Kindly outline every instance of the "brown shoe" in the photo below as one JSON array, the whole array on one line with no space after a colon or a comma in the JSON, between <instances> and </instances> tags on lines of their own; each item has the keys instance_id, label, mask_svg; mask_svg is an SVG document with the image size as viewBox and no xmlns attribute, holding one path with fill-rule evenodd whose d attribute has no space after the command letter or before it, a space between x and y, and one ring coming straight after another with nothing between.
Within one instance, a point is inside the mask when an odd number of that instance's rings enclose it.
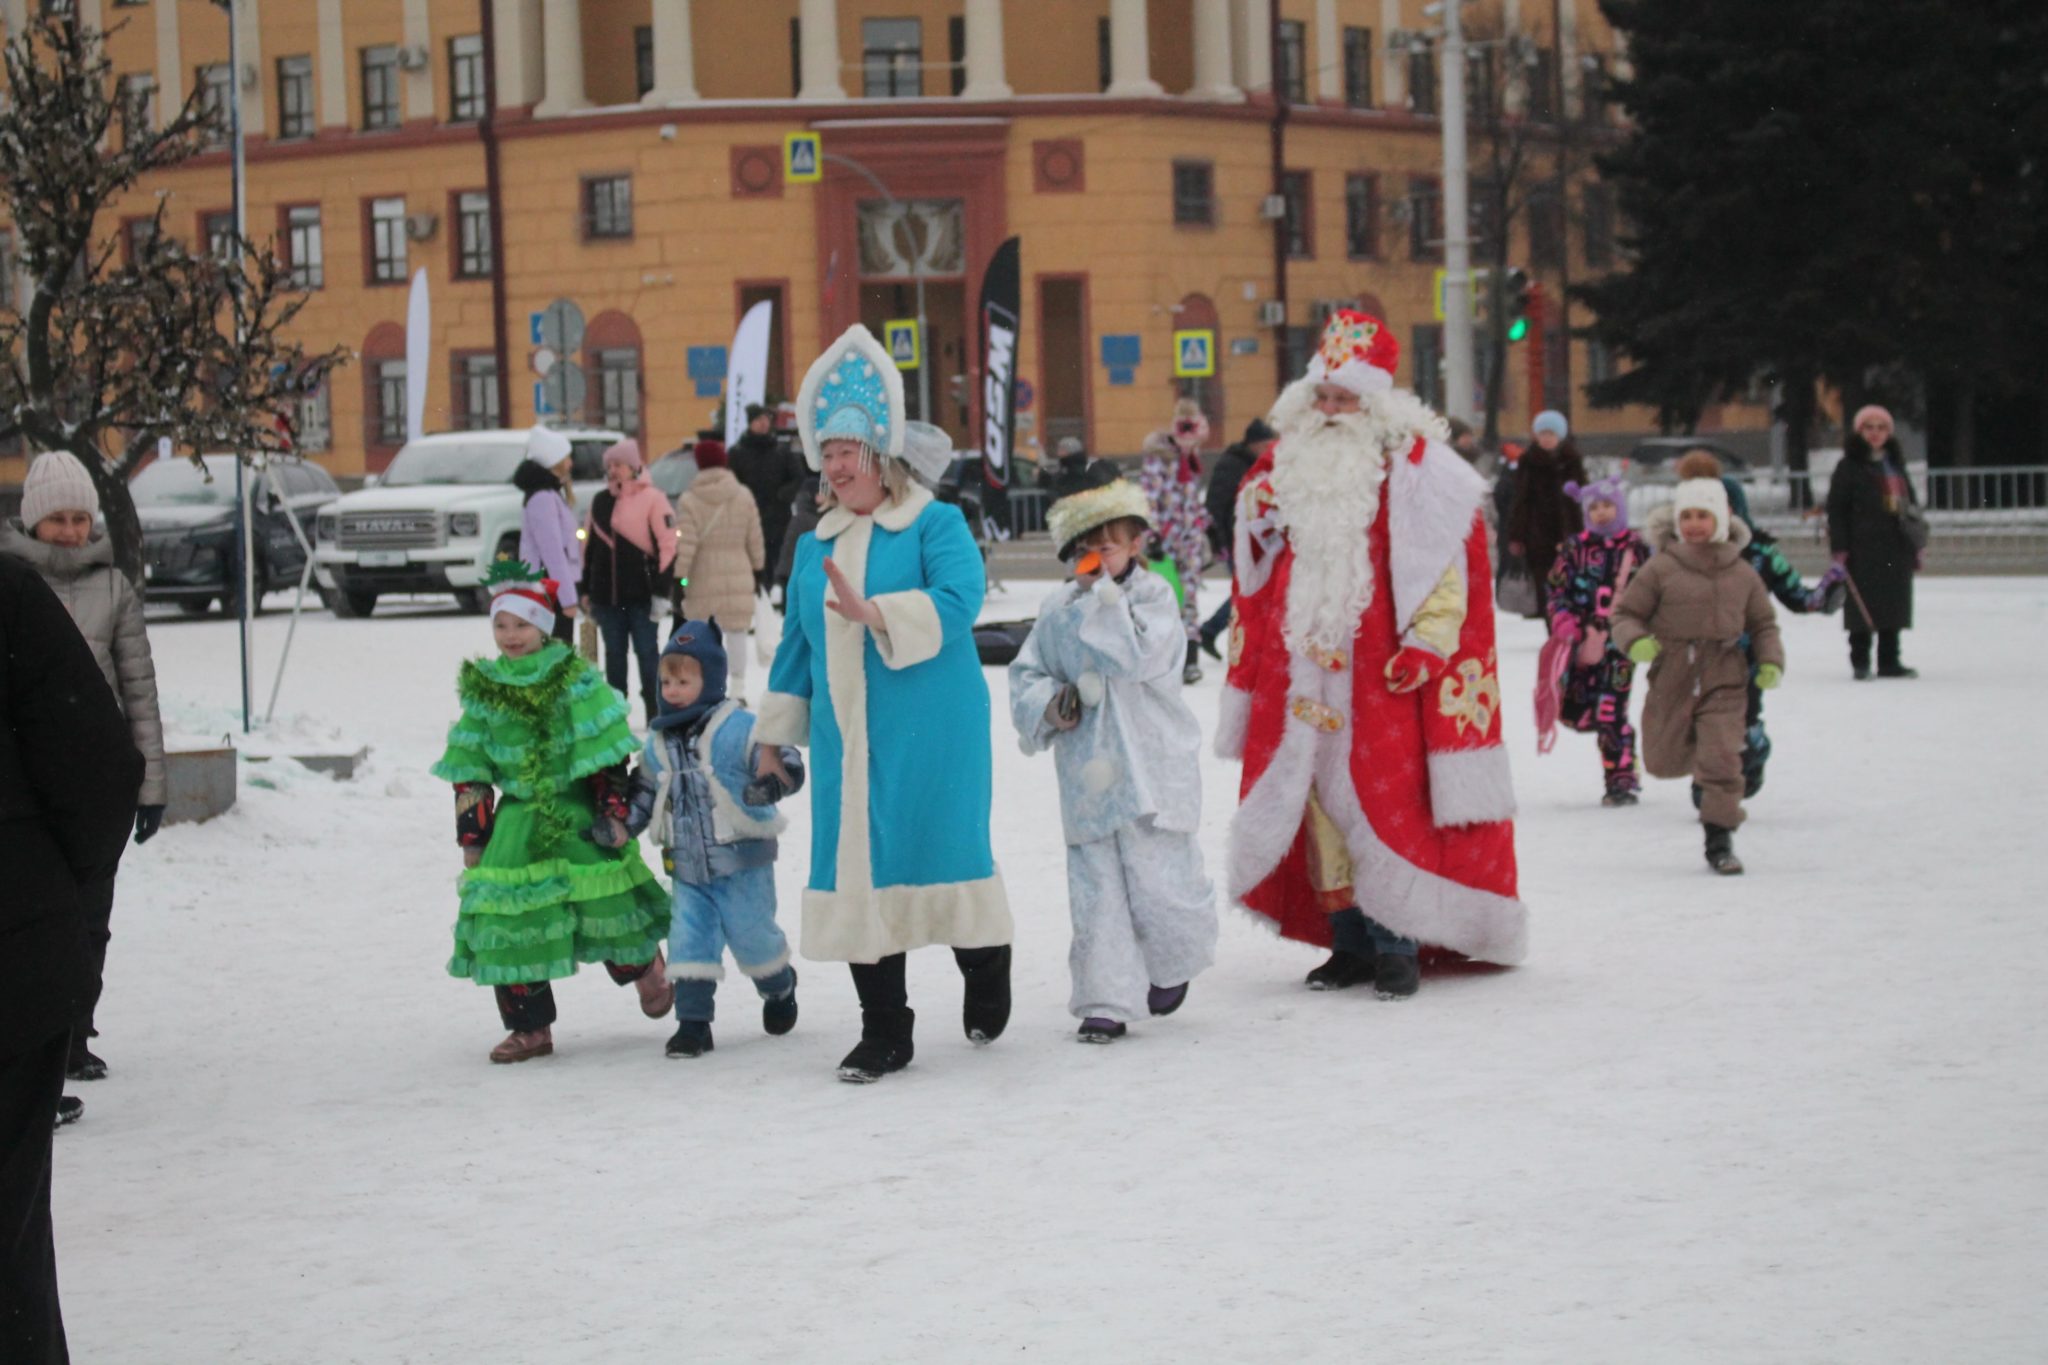
<instances>
[{"instance_id":1,"label":"brown shoe","mask_svg":"<svg viewBox=\"0 0 2048 1365\"><path fill-rule=\"evenodd\" d=\"M511 1033L489 1053L489 1060L495 1064L508 1064L551 1055L553 1051L551 1029L544 1027L537 1030Z\"/></svg>"},{"instance_id":2,"label":"brown shoe","mask_svg":"<svg viewBox=\"0 0 2048 1365\"><path fill-rule=\"evenodd\" d=\"M635 982L641 1009L648 1018L657 1019L665 1017L673 1006L674 984L667 979L665 958L662 950L658 949L646 970Z\"/></svg>"}]
</instances>

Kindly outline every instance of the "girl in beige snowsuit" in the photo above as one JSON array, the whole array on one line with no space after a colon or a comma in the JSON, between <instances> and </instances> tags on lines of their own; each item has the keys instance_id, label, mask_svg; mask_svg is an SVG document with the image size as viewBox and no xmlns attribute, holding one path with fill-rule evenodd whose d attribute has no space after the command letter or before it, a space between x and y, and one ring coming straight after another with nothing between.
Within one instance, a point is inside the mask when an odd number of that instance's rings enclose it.
<instances>
[{"instance_id":1,"label":"girl in beige snowsuit","mask_svg":"<svg viewBox=\"0 0 2048 1365\"><path fill-rule=\"evenodd\" d=\"M1753 648L1758 664L1757 685L1768 690L1779 683L1786 659L1767 588L1740 554L1750 535L1746 526L1730 517L1726 490L1718 479L1694 479L1678 484L1671 522L1653 517L1649 534L1655 554L1631 582L1614 611L1613 642L1638 663L1649 664L1649 693L1642 724L1644 767L1659 778L1691 777L1702 789L1701 818L1706 830L1706 859L1716 872L1733 875L1743 870L1733 851L1732 832L1744 820L1741 756L1744 745L1749 664L1744 644Z\"/></svg>"}]
</instances>

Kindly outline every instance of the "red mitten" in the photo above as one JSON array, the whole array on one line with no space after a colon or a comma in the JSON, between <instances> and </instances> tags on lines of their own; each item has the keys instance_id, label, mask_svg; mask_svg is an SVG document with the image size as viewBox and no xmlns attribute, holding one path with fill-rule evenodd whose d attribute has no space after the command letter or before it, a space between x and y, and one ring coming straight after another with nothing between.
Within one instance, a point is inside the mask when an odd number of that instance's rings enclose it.
<instances>
[{"instance_id":1,"label":"red mitten","mask_svg":"<svg viewBox=\"0 0 2048 1365\"><path fill-rule=\"evenodd\" d=\"M1436 654L1410 645L1402 648L1386 666L1385 674L1389 691L1398 694L1414 691L1425 685L1443 662Z\"/></svg>"},{"instance_id":2,"label":"red mitten","mask_svg":"<svg viewBox=\"0 0 2048 1365\"><path fill-rule=\"evenodd\" d=\"M591 781L591 797L595 812L600 819L616 820L623 825L630 816L630 782L625 764L621 763L593 774Z\"/></svg>"}]
</instances>

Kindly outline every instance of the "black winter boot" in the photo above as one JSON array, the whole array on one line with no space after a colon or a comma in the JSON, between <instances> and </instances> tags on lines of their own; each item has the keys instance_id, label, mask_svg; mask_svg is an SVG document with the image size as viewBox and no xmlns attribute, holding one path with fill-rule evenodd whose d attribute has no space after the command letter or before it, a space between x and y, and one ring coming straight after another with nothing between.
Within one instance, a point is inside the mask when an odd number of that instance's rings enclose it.
<instances>
[{"instance_id":1,"label":"black winter boot","mask_svg":"<svg viewBox=\"0 0 2048 1365\"><path fill-rule=\"evenodd\" d=\"M792 1031L798 1019L798 1008L795 991L796 985L796 970L791 966L790 971L791 984L786 994L764 999L762 1010L763 1026L765 1031L772 1036L782 1036Z\"/></svg>"},{"instance_id":2,"label":"black winter boot","mask_svg":"<svg viewBox=\"0 0 2048 1365\"><path fill-rule=\"evenodd\" d=\"M1733 849L1732 830L1707 823L1705 830L1705 857L1713 871L1721 875L1741 875L1745 869Z\"/></svg>"},{"instance_id":3,"label":"black winter boot","mask_svg":"<svg viewBox=\"0 0 2048 1365\"><path fill-rule=\"evenodd\" d=\"M915 1013L907 1007L863 1009L862 1039L838 1066L838 1077L845 1083L870 1084L908 1065L914 1056L913 1032Z\"/></svg>"},{"instance_id":4,"label":"black winter boot","mask_svg":"<svg viewBox=\"0 0 2048 1365\"><path fill-rule=\"evenodd\" d=\"M1416 956L1404 953L1380 953L1375 958L1374 989L1376 997L1382 1000L1398 1000L1412 997L1420 988L1419 960Z\"/></svg>"},{"instance_id":5,"label":"black winter boot","mask_svg":"<svg viewBox=\"0 0 2048 1365\"><path fill-rule=\"evenodd\" d=\"M1010 975L1013 949L1008 945L991 948L953 951L965 981L962 1010L963 1031L970 1042L987 1045L999 1038L1006 1028L1012 1006Z\"/></svg>"},{"instance_id":6,"label":"black winter boot","mask_svg":"<svg viewBox=\"0 0 2048 1365\"><path fill-rule=\"evenodd\" d=\"M1362 955L1337 948L1324 963L1311 970L1305 977L1305 983L1312 991L1337 991L1373 981L1375 976L1375 957Z\"/></svg>"},{"instance_id":7,"label":"black winter boot","mask_svg":"<svg viewBox=\"0 0 2048 1365\"><path fill-rule=\"evenodd\" d=\"M74 1033L70 1041L66 1069L66 1079L77 1081L91 1081L105 1078L107 1069L105 1062L88 1049L84 1034Z\"/></svg>"},{"instance_id":8,"label":"black winter boot","mask_svg":"<svg viewBox=\"0 0 2048 1365\"><path fill-rule=\"evenodd\" d=\"M715 1049L710 1022L700 1020L682 1020L666 1045L665 1055L670 1058L697 1058Z\"/></svg>"},{"instance_id":9,"label":"black winter boot","mask_svg":"<svg viewBox=\"0 0 2048 1365\"><path fill-rule=\"evenodd\" d=\"M1200 645L1198 641L1191 640L1187 644L1183 677L1184 684L1193 684L1201 681L1204 675L1199 662Z\"/></svg>"}]
</instances>

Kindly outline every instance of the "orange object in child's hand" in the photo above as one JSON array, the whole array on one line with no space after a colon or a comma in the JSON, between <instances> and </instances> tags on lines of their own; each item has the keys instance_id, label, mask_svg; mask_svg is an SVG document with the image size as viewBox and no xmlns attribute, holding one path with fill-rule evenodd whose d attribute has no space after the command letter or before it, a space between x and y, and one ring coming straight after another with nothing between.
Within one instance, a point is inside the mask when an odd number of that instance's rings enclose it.
<instances>
[{"instance_id":1,"label":"orange object in child's hand","mask_svg":"<svg viewBox=\"0 0 2048 1365\"><path fill-rule=\"evenodd\" d=\"M1076 576L1088 576L1100 572L1103 566L1102 554L1098 551L1091 551L1080 558L1075 565Z\"/></svg>"}]
</instances>

